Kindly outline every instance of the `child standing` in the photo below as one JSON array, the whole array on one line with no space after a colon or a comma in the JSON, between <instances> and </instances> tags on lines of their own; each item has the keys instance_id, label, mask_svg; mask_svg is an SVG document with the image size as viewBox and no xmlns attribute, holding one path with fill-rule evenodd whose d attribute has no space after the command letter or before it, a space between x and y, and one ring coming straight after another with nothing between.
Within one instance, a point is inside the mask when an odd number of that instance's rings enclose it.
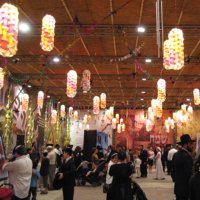
<instances>
[{"instance_id":1,"label":"child standing","mask_svg":"<svg viewBox=\"0 0 200 200\"><path fill-rule=\"evenodd\" d=\"M30 188L28 198L30 200L31 195L32 193L32 200L36 200L37 192L37 185L38 179L40 176L39 170L37 168L38 162L34 162L33 164L32 175Z\"/></svg>"},{"instance_id":2,"label":"child standing","mask_svg":"<svg viewBox=\"0 0 200 200\"><path fill-rule=\"evenodd\" d=\"M139 155L138 155L134 162L135 166L136 174L137 174L137 178L140 178L141 176L140 167L141 163L141 159L139 157Z\"/></svg>"}]
</instances>

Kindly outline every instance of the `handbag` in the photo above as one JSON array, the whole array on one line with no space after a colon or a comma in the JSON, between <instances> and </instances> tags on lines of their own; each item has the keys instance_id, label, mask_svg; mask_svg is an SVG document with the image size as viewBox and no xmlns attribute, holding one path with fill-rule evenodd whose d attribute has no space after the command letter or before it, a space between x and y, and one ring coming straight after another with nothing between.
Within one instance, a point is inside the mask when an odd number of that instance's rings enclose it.
<instances>
[{"instance_id":1,"label":"handbag","mask_svg":"<svg viewBox=\"0 0 200 200\"><path fill-rule=\"evenodd\" d=\"M108 193L111 188L111 184L108 184L104 183L103 186L103 193Z\"/></svg>"},{"instance_id":2,"label":"handbag","mask_svg":"<svg viewBox=\"0 0 200 200\"><path fill-rule=\"evenodd\" d=\"M0 199L3 200L12 200L12 197L14 193L13 188L14 187L10 184L5 184L5 183L1 185L0 188Z\"/></svg>"},{"instance_id":3,"label":"handbag","mask_svg":"<svg viewBox=\"0 0 200 200\"><path fill-rule=\"evenodd\" d=\"M63 183L63 179L59 179L59 176L60 172L57 172L55 175L54 179L53 184L54 189L58 190L62 188L64 184Z\"/></svg>"}]
</instances>

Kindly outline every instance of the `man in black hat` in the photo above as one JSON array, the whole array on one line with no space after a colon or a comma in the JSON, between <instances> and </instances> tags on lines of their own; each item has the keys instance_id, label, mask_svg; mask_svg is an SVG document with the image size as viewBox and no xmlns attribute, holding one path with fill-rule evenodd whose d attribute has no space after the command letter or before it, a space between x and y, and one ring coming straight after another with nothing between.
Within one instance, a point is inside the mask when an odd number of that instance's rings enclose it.
<instances>
[{"instance_id":1,"label":"man in black hat","mask_svg":"<svg viewBox=\"0 0 200 200\"><path fill-rule=\"evenodd\" d=\"M189 181L192 174L193 160L191 156L192 148L192 142L193 142L188 134L185 134L180 137L180 144L182 148L173 156L172 165L172 177L175 184L174 192L176 196L176 200L188 200L189 198Z\"/></svg>"}]
</instances>

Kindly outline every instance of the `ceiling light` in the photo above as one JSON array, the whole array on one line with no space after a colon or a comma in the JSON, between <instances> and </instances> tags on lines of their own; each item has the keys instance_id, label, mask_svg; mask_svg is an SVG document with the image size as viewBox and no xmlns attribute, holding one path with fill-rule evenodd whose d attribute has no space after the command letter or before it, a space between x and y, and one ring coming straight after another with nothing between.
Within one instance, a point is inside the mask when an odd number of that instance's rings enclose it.
<instances>
[{"instance_id":1,"label":"ceiling light","mask_svg":"<svg viewBox=\"0 0 200 200\"><path fill-rule=\"evenodd\" d=\"M190 98L185 99L188 101L190 101Z\"/></svg>"},{"instance_id":2,"label":"ceiling light","mask_svg":"<svg viewBox=\"0 0 200 200\"><path fill-rule=\"evenodd\" d=\"M47 95L47 98L50 98L50 95Z\"/></svg>"},{"instance_id":3,"label":"ceiling light","mask_svg":"<svg viewBox=\"0 0 200 200\"><path fill-rule=\"evenodd\" d=\"M30 25L28 23L22 22L20 23L19 24L19 29L22 33L26 33L30 31Z\"/></svg>"},{"instance_id":4,"label":"ceiling light","mask_svg":"<svg viewBox=\"0 0 200 200\"><path fill-rule=\"evenodd\" d=\"M151 63L153 61L150 59L145 59L146 64L147 63Z\"/></svg>"},{"instance_id":5,"label":"ceiling light","mask_svg":"<svg viewBox=\"0 0 200 200\"><path fill-rule=\"evenodd\" d=\"M142 78L142 81L146 81L147 79L146 78Z\"/></svg>"},{"instance_id":6,"label":"ceiling light","mask_svg":"<svg viewBox=\"0 0 200 200\"><path fill-rule=\"evenodd\" d=\"M54 63L59 63L60 62L60 58L58 57L54 57L53 60Z\"/></svg>"},{"instance_id":7,"label":"ceiling light","mask_svg":"<svg viewBox=\"0 0 200 200\"><path fill-rule=\"evenodd\" d=\"M140 26L137 28L138 33L144 33L146 31L144 27Z\"/></svg>"},{"instance_id":8,"label":"ceiling light","mask_svg":"<svg viewBox=\"0 0 200 200\"><path fill-rule=\"evenodd\" d=\"M142 98L139 100L143 101L145 99Z\"/></svg>"},{"instance_id":9,"label":"ceiling light","mask_svg":"<svg viewBox=\"0 0 200 200\"><path fill-rule=\"evenodd\" d=\"M28 89L29 88L33 87L31 85L27 85Z\"/></svg>"},{"instance_id":10,"label":"ceiling light","mask_svg":"<svg viewBox=\"0 0 200 200\"><path fill-rule=\"evenodd\" d=\"M143 94L147 93L145 91L141 91L142 95Z\"/></svg>"}]
</instances>

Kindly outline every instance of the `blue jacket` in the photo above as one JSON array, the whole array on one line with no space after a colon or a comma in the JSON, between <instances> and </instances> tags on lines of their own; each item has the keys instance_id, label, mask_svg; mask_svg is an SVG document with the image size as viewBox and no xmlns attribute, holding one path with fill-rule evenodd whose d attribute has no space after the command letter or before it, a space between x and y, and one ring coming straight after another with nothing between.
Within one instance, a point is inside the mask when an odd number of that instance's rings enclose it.
<instances>
[{"instance_id":1,"label":"blue jacket","mask_svg":"<svg viewBox=\"0 0 200 200\"><path fill-rule=\"evenodd\" d=\"M40 176L39 170L37 169L33 169L33 172L31 180L31 187L37 187L37 181Z\"/></svg>"}]
</instances>

